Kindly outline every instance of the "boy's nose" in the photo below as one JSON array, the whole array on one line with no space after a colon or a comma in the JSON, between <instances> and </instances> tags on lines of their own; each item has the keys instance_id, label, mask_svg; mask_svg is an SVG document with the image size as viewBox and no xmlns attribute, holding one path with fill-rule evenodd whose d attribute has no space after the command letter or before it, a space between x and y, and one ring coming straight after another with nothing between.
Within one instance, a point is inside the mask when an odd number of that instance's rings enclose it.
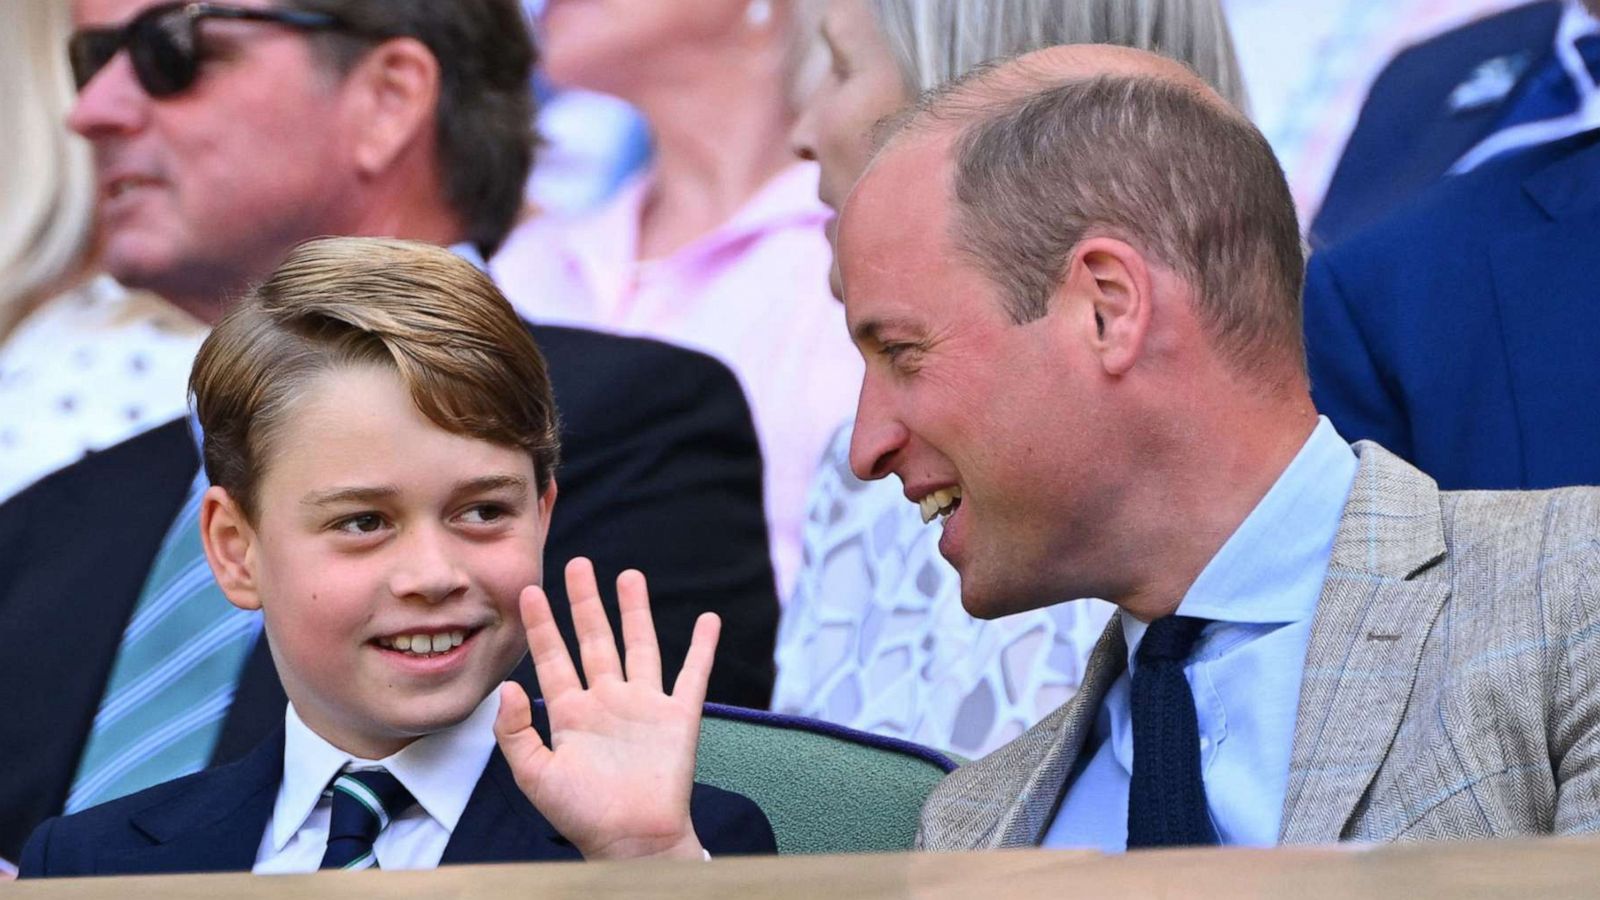
<instances>
[{"instance_id":1,"label":"boy's nose","mask_svg":"<svg viewBox=\"0 0 1600 900\"><path fill-rule=\"evenodd\" d=\"M419 600L430 603L442 602L465 589L468 583L465 571L452 554L449 537L434 533L414 534L401 553L401 561L391 576L390 583L393 594L398 598Z\"/></svg>"}]
</instances>

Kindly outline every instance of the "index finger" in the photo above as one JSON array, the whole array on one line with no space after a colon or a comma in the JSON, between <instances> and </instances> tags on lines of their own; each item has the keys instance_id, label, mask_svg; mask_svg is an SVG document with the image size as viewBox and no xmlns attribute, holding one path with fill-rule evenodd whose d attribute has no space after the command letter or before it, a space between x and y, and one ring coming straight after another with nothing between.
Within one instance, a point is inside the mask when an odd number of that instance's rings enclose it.
<instances>
[{"instance_id":1,"label":"index finger","mask_svg":"<svg viewBox=\"0 0 1600 900\"><path fill-rule=\"evenodd\" d=\"M540 585L530 585L521 592L519 603L532 663L543 695L547 698L555 698L567 692L583 689L555 622L547 596Z\"/></svg>"}]
</instances>

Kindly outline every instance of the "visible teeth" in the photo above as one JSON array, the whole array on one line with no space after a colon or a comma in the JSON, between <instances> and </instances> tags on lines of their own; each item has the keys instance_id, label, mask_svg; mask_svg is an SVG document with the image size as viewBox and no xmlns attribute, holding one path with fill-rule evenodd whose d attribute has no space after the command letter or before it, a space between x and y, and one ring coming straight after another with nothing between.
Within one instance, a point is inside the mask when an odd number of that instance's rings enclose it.
<instances>
[{"instance_id":1,"label":"visible teeth","mask_svg":"<svg viewBox=\"0 0 1600 900\"><path fill-rule=\"evenodd\" d=\"M948 516L953 510L953 505L955 501L960 499L962 495L959 485L935 491L918 501L919 509L924 524L932 521L936 516Z\"/></svg>"},{"instance_id":2,"label":"visible teeth","mask_svg":"<svg viewBox=\"0 0 1600 900\"><path fill-rule=\"evenodd\" d=\"M430 635L423 634L409 635L401 635L389 638L378 638L378 643L387 648L423 656L448 651L464 643L468 633L462 630Z\"/></svg>"}]
</instances>

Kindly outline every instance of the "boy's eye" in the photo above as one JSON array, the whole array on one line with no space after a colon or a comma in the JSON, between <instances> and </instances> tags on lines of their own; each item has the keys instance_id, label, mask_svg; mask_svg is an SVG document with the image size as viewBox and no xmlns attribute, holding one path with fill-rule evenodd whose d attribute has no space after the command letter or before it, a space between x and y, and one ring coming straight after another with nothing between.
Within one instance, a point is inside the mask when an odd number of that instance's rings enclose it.
<instances>
[{"instance_id":1,"label":"boy's eye","mask_svg":"<svg viewBox=\"0 0 1600 900\"><path fill-rule=\"evenodd\" d=\"M461 518L470 524L490 524L501 520L508 516L509 512L504 506L497 504L478 504L466 510Z\"/></svg>"},{"instance_id":2,"label":"boy's eye","mask_svg":"<svg viewBox=\"0 0 1600 900\"><path fill-rule=\"evenodd\" d=\"M335 523L334 529L349 534L373 534L382 528L384 524L382 517L375 513L364 513L345 518Z\"/></svg>"}]
</instances>

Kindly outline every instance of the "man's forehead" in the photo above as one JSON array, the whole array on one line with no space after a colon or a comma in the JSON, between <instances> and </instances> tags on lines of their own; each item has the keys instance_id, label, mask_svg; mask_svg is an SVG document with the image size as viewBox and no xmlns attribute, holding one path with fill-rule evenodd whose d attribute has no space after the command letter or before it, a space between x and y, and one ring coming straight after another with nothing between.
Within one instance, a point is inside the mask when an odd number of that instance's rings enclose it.
<instances>
[{"instance_id":1,"label":"man's forehead","mask_svg":"<svg viewBox=\"0 0 1600 900\"><path fill-rule=\"evenodd\" d=\"M948 141L929 140L919 137L887 146L856 185L840 216L839 249L847 320L858 338L866 336L861 329L892 313L912 293L912 282L940 279L951 261L948 231Z\"/></svg>"},{"instance_id":2,"label":"man's forehead","mask_svg":"<svg viewBox=\"0 0 1600 900\"><path fill-rule=\"evenodd\" d=\"M853 189L841 211L839 229L841 246L852 241L866 240L872 242L895 235L910 226L942 225L946 218L950 178L949 139L941 136L917 135L892 142L880 151ZM885 227L885 220L895 223L897 227Z\"/></svg>"}]
</instances>

